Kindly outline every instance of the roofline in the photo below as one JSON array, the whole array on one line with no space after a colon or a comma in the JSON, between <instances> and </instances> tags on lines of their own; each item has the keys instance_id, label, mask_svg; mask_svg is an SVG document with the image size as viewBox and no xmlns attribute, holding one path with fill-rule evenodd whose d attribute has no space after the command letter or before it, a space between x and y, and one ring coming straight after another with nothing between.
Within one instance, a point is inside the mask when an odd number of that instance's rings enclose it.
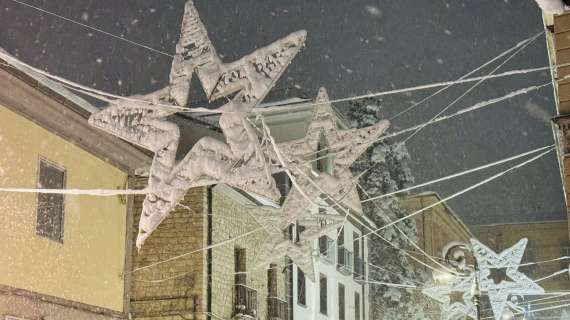
<instances>
[{"instance_id":1,"label":"roofline","mask_svg":"<svg viewBox=\"0 0 570 320\"><path fill-rule=\"evenodd\" d=\"M446 202L442 202L437 205L442 205L454 220L459 223L459 224L467 233L473 237L475 237L474 236L470 229L459 217L455 212ZM418 194L412 195L405 197L406 199L417 198L427 196L433 196L440 201L443 199L437 192L433 191L427 191Z\"/></svg>"},{"instance_id":2,"label":"roofline","mask_svg":"<svg viewBox=\"0 0 570 320\"><path fill-rule=\"evenodd\" d=\"M39 76L29 69L15 66L2 59L7 54L0 52L0 60L6 63L0 63L0 78L9 88L10 94L0 94L0 104L8 109L29 120L67 141L81 148L125 172L133 174L136 169L150 165L151 161L151 155L127 142L89 125L87 120L93 111L99 110L57 84L43 76ZM80 101L84 101L85 105L79 105ZM17 59L10 57L11 61L17 61ZM20 98L26 96L25 102ZM42 108L37 107L42 104Z\"/></svg>"}]
</instances>

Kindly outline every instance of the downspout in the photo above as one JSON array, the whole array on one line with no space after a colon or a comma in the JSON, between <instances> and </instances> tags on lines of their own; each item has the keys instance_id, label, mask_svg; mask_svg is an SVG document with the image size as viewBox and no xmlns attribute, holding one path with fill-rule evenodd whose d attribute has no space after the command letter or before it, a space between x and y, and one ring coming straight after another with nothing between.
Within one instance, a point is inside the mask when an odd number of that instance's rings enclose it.
<instances>
[{"instance_id":1,"label":"downspout","mask_svg":"<svg viewBox=\"0 0 570 320\"><path fill-rule=\"evenodd\" d=\"M213 312L212 307L212 247L207 250L207 287L207 320L211 320ZM212 186L208 186L207 189L207 246L212 246L212 233L213 229L212 222Z\"/></svg>"}]
</instances>

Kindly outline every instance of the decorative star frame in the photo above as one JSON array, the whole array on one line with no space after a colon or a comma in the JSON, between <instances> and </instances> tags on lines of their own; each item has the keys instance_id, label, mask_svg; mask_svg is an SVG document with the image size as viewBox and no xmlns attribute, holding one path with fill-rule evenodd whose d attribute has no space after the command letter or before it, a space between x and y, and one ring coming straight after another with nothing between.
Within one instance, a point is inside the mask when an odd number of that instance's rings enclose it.
<instances>
[{"instance_id":1,"label":"decorative star frame","mask_svg":"<svg viewBox=\"0 0 570 320\"><path fill-rule=\"evenodd\" d=\"M266 267L268 263L287 254L297 264L310 279L314 280L313 258L315 253L312 247L314 240L342 225L348 212L363 214L350 166L359 156L385 132L389 125L388 121L382 121L375 125L364 128L342 130L338 128L337 119L325 89L320 87L310 123L305 138L277 144L277 148L284 158L285 163L278 163L276 152L270 152L269 157L275 163L287 168L296 181L279 211L267 218L274 222L276 232L270 233L261 251L257 256L255 266ZM287 239L281 230L287 228L292 222L306 229L299 234L299 241ZM317 157L328 159L330 166L329 171L317 172L313 168L312 164ZM315 206L315 204L332 209L340 214L324 214L310 213L309 209Z\"/></svg>"},{"instance_id":2,"label":"decorative star frame","mask_svg":"<svg viewBox=\"0 0 570 320\"><path fill-rule=\"evenodd\" d=\"M480 271L479 275L480 279L480 286L481 290L488 293L493 312L495 319L499 320L509 302L509 296L514 295L521 296L545 293L544 289L522 273L518 271L518 267L523 257L528 240L523 238L513 246L499 253L493 251L485 245L475 239L471 239L473 254L477 260ZM503 279L499 283L495 283L495 279L491 278L492 270L505 269L505 273L508 279Z\"/></svg>"},{"instance_id":3,"label":"decorative star frame","mask_svg":"<svg viewBox=\"0 0 570 320\"><path fill-rule=\"evenodd\" d=\"M136 244L139 250L144 242L173 209L189 188L194 187L222 183L275 200L279 199L279 193L272 178L268 160L261 150L257 135L246 119L247 113L261 102L292 60L304 45L307 32L299 31L291 34L232 63L222 63L209 39L205 28L192 1L187 0L180 36L171 70L169 86L146 96L140 96L135 99L121 101L91 116L89 121L92 125L155 153L150 170L148 187L151 192L144 200ZM178 126L165 118L176 112L176 107L185 107L189 100L191 76L196 73L210 101L235 94L231 100L219 109L223 112L219 121L226 143L210 137L203 137L178 164L175 159L180 136ZM136 100L146 100L147 104Z\"/></svg>"},{"instance_id":4,"label":"decorative star frame","mask_svg":"<svg viewBox=\"0 0 570 320\"><path fill-rule=\"evenodd\" d=\"M422 293L437 301L441 304L441 320L455 319L467 316L473 319L476 319L476 308L473 301L473 297L471 293L471 288L473 284L474 275L463 277L454 277L446 284L442 285L438 285L423 289Z\"/></svg>"}]
</instances>

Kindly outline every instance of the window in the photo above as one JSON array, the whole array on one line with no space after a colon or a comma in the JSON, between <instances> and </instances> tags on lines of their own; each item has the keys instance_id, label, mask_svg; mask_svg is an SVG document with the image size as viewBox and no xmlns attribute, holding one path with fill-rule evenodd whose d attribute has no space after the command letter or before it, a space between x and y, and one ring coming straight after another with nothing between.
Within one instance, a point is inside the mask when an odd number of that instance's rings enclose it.
<instances>
[{"instance_id":1,"label":"window","mask_svg":"<svg viewBox=\"0 0 570 320\"><path fill-rule=\"evenodd\" d=\"M339 283L338 286L338 292L339 312L339 320L345 320L345 289L344 285Z\"/></svg>"},{"instance_id":2,"label":"window","mask_svg":"<svg viewBox=\"0 0 570 320\"><path fill-rule=\"evenodd\" d=\"M337 232L338 236L337 243L339 247L344 246L344 228L342 227L340 228L339 228Z\"/></svg>"},{"instance_id":3,"label":"window","mask_svg":"<svg viewBox=\"0 0 570 320\"><path fill-rule=\"evenodd\" d=\"M235 248L234 250L235 266L235 284L238 285L246 285L246 277L247 273L246 268L246 249L244 248Z\"/></svg>"},{"instance_id":4,"label":"window","mask_svg":"<svg viewBox=\"0 0 570 320\"><path fill-rule=\"evenodd\" d=\"M356 320L360 320L360 294L357 292L355 292L354 300L355 306L355 315L354 319Z\"/></svg>"},{"instance_id":5,"label":"window","mask_svg":"<svg viewBox=\"0 0 570 320\"><path fill-rule=\"evenodd\" d=\"M318 241L319 247L319 253L324 256L326 256L328 255L329 247L329 243L328 239L329 239L326 235L322 235L324 236L319 237Z\"/></svg>"},{"instance_id":6,"label":"window","mask_svg":"<svg viewBox=\"0 0 570 320\"><path fill-rule=\"evenodd\" d=\"M276 264L270 264L268 271L268 297L277 297L277 272L278 272Z\"/></svg>"},{"instance_id":7,"label":"window","mask_svg":"<svg viewBox=\"0 0 570 320\"><path fill-rule=\"evenodd\" d=\"M301 225L297 223L296 224L296 233L295 242L299 242L300 240L300 234L305 230L305 226Z\"/></svg>"},{"instance_id":8,"label":"window","mask_svg":"<svg viewBox=\"0 0 570 320\"><path fill-rule=\"evenodd\" d=\"M305 276L303 271L298 267L297 270L297 302L302 305L306 307L306 297Z\"/></svg>"},{"instance_id":9,"label":"window","mask_svg":"<svg viewBox=\"0 0 570 320\"><path fill-rule=\"evenodd\" d=\"M64 198L63 194L53 194L39 193L38 198L36 232L39 235L58 242L63 242L64 208ZM65 189L65 170L56 166L43 159L40 159L39 167L38 188L51 189Z\"/></svg>"},{"instance_id":10,"label":"window","mask_svg":"<svg viewBox=\"0 0 570 320\"><path fill-rule=\"evenodd\" d=\"M321 137L318 143L317 149L316 160L314 166L315 170L320 173L325 173L332 174L331 156L329 153L328 146L325 138L321 134Z\"/></svg>"},{"instance_id":11,"label":"window","mask_svg":"<svg viewBox=\"0 0 570 320\"><path fill-rule=\"evenodd\" d=\"M292 183L287 173L285 171L274 174L273 177L275 179L276 185L279 191L280 191L281 197L280 201L281 203L282 204L291 189L292 185Z\"/></svg>"},{"instance_id":12,"label":"window","mask_svg":"<svg viewBox=\"0 0 570 320\"><path fill-rule=\"evenodd\" d=\"M320 313L324 315L327 315L327 279L325 275L321 274L320 273L319 282L319 287L320 293L319 298L320 296L319 304L320 308Z\"/></svg>"}]
</instances>

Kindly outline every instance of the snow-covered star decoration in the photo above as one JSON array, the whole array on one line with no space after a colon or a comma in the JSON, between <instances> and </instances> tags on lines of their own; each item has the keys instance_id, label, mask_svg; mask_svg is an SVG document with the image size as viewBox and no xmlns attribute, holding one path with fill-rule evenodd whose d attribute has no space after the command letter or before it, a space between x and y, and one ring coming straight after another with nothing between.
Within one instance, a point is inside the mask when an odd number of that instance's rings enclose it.
<instances>
[{"instance_id":1,"label":"snow-covered star decoration","mask_svg":"<svg viewBox=\"0 0 570 320\"><path fill-rule=\"evenodd\" d=\"M90 117L90 124L155 153L150 170L148 187L151 192L145 197L136 244L139 250L144 242L173 209L189 188L194 187L222 183L274 200L280 197L272 176L268 160L261 147L255 131L246 119L250 111L261 102L303 46L306 38L306 31L297 31L232 63L223 63L215 51L192 0L187 0L180 36L170 74L170 82L167 87L150 94L120 101ZM166 117L176 112L181 107L186 107L189 100L192 73L196 73L210 101L225 97L231 97L230 101L219 108L222 113L219 123L225 137L225 142L209 137L202 138L180 162L175 159L180 136L179 129L175 123L168 121Z\"/></svg>"},{"instance_id":2,"label":"snow-covered star decoration","mask_svg":"<svg viewBox=\"0 0 570 320\"><path fill-rule=\"evenodd\" d=\"M509 296L514 295L519 295L523 296L544 293L544 289L524 274L518 271L518 267L523 257L528 240L524 237L513 246L499 253L495 252L482 243L475 239L471 239L473 253L478 263L479 268L480 286L481 291L488 293L491 305L495 319L500 320L508 303ZM500 269L505 269L506 279L501 279L498 283L491 275L494 271Z\"/></svg>"},{"instance_id":3,"label":"snow-covered star decoration","mask_svg":"<svg viewBox=\"0 0 570 320\"><path fill-rule=\"evenodd\" d=\"M458 276L452 278L448 283L434 286L423 289L422 293L437 301L441 304L441 319L445 320L463 318L468 315L471 319L476 319L476 308L473 301L473 297L471 293L471 289L473 282L474 275L462 277Z\"/></svg>"},{"instance_id":4,"label":"snow-covered star decoration","mask_svg":"<svg viewBox=\"0 0 570 320\"><path fill-rule=\"evenodd\" d=\"M314 279L312 242L329 231L338 229L348 213L362 214L359 196L354 183L355 178L350 171L350 166L362 153L382 135L389 126L389 121L382 121L375 125L359 129L339 129L338 119L334 112L325 88L320 88L316 100L310 124L304 138L277 144L277 151L269 154L274 164L281 165L289 171L296 183L294 184L277 216L279 220L275 233L269 235L267 240L256 260L255 266L264 267L269 262L286 254L298 265L309 278ZM284 236L282 230L288 227L291 223L295 223L300 231L298 239L291 240ZM333 214L328 210L324 213L310 213L310 207L332 208L338 214ZM276 152L281 153L284 163L278 163Z\"/></svg>"}]
</instances>

